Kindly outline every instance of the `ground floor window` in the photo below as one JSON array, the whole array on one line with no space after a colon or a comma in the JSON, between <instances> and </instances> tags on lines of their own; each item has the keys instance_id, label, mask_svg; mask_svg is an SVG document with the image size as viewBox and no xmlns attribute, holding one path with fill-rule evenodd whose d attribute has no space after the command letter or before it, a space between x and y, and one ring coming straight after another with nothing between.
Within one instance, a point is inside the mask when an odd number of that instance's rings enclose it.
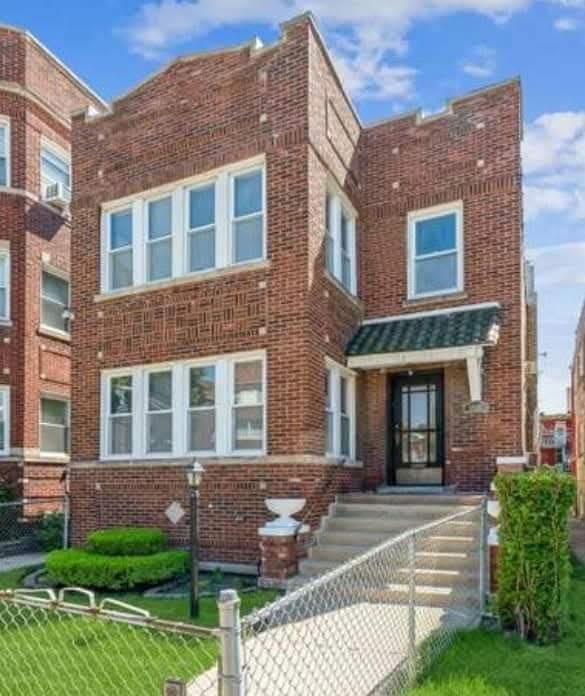
<instances>
[{"instance_id":1,"label":"ground floor window","mask_svg":"<svg viewBox=\"0 0 585 696\"><path fill-rule=\"evenodd\" d=\"M346 368L328 359L325 368L325 448L326 454L354 459L356 455L355 436L356 394L355 374Z\"/></svg>"},{"instance_id":2,"label":"ground floor window","mask_svg":"<svg viewBox=\"0 0 585 696\"><path fill-rule=\"evenodd\" d=\"M63 399L46 397L42 397L40 404L40 449L41 453L50 454L54 455L59 454L66 455L69 451L69 402Z\"/></svg>"},{"instance_id":3,"label":"ground floor window","mask_svg":"<svg viewBox=\"0 0 585 696\"><path fill-rule=\"evenodd\" d=\"M102 372L102 457L107 458L180 456L197 455L212 456L255 455L264 454L266 437L265 396L265 357L262 351L156 365L135 367Z\"/></svg>"},{"instance_id":4,"label":"ground floor window","mask_svg":"<svg viewBox=\"0 0 585 696\"><path fill-rule=\"evenodd\" d=\"M10 388L7 386L0 386L0 455L5 455L9 454L10 448L9 440L10 426Z\"/></svg>"}]
</instances>

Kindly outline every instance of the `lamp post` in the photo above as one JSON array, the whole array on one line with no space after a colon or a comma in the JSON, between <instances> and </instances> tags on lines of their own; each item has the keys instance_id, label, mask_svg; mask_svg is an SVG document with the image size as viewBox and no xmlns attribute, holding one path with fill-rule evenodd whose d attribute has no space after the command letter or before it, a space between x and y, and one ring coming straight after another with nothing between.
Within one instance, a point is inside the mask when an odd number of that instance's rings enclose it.
<instances>
[{"instance_id":1,"label":"lamp post","mask_svg":"<svg viewBox=\"0 0 585 696\"><path fill-rule=\"evenodd\" d=\"M199 488L205 468L203 468L196 459L191 464L186 466L186 471L189 489L190 503L190 564L191 568L190 579L190 618L196 618L199 616L199 596L198 585L199 563L198 508Z\"/></svg>"}]
</instances>

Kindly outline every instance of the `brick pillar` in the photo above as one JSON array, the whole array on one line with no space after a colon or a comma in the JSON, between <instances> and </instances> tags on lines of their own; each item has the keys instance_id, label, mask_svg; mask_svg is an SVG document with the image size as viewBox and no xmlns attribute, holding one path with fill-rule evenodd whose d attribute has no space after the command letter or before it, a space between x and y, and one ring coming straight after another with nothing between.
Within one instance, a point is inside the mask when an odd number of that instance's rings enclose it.
<instances>
[{"instance_id":1,"label":"brick pillar","mask_svg":"<svg viewBox=\"0 0 585 696\"><path fill-rule=\"evenodd\" d=\"M260 575L258 583L260 587L273 587L286 588L287 581L298 573L299 561L306 556L306 551L310 534L310 529L308 525L303 525L300 529L298 534L293 533L289 530L278 530L267 526L259 529L260 541Z\"/></svg>"}]
</instances>

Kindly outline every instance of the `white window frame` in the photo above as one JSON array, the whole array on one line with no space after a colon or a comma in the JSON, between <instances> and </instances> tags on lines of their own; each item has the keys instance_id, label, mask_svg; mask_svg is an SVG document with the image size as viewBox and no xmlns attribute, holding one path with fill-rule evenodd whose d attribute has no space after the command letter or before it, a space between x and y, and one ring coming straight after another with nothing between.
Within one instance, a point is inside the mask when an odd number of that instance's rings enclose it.
<instances>
[{"instance_id":1,"label":"white window frame","mask_svg":"<svg viewBox=\"0 0 585 696\"><path fill-rule=\"evenodd\" d=\"M143 276L141 280L144 284L162 283L169 280L174 276L175 252L175 246L174 239L176 231L174 198L172 192L166 192L153 197L145 198L143 212L144 228L139 235L139 238L144 247L143 266ZM171 252L171 271L170 275L164 278L150 280L148 276L149 262L148 264L149 248L158 242L170 240ZM150 208L150 204L166 199L170 199L171 205L171 224L170 233L164 237L161 237L154 240L149 240ZM135 244L134 211L133 211L133 248ZM133 277L135 277L134 268L133 266ZM133 260L134 258L134 248L133 250Z\"/></svg>"},{"instance_id":2,"label":"white window frame","mask_svg":"<svg viewBox=\"0 0 585 696\"><path fill-rule=\"evenodd\" d=\"M154 458L159 459L171 456L175 456L178 448L176 426L177 412L175 396L177 392L178 384L178 379L172 364L163 364L144 368L142 372L143 376L142 390L144 397L140 414L142 420L141 427L139 431L143 433L143 450L145 458ZM162 452L150 452L148 449L148 423L150 415L166 415L171 414L172 442L172 447L170 451ZM151 411L148 404L149 398L150 375L162 372L171 372L171 408L162 410Z\"/></svg>"},{"instance_id":3,"label":"white window frame","mask_svg":"<svg viewBox=\"0 0 585 696\"><path fill-rule=\"evenodd\" d=\"M264 453L266 448L266 362L257 355L239 356L229 362L229 387L230 391L229 408L229 418L230 428L229 432L230 444L230 453L235 456L254 456ZM262 408L263 420L262 445L260 449L237 449L233 440L235 418L234 416L236 408L245 408L247 405L236 405L235 400L235 368L237 364L249 363L252 362L261 362L262 380L262 404L249 405L252 407L258 407Z\"/></svg>"},{"instance_id":4,"label":"white window frame","mask_svg":"<svg viewBox=\"0 0 585 696\"><path fill-rule=\"evenodd\" d=\"M68 295L67 304L64 308L64 312L70 310L71 304L71 284L69 275L62 271L53 267L49 266L43 264L41 268L40 297L40 327L42 331L59 335L68 338L70 337L70 331L65 331L49 326L43 322L43 300L46 299L51 302L58 304L51 298L45 298L43 292L43 274L46 273L67 282L68 286Z\"/></svg>"},{"instance_id":5,"label":"white window frame","mask_svg":"<svg viewBox=\"0 0 585 696\"><path fill-rule=\"evenodd\" d=\"M266 174L265 167L253 166L243 167L228 173L229 179L229 197L228 220L228 239L229 261L227 265L238 266L256 262L266 258L267 239L266 228ZM261 256L253 259L248 259L240 261L235 261L235 223L258 217L262 215L262 247ZM259 171L261 176L261 191L262 207L260 211L247 215L235 217L235 180L241 176Z\"/></svg>"},{"instance_id":6,"label":"white window frame","mask_svg":"<svg viewBox=\"0 0 585 696\"><path fill-rule=\"evenodd\" d=\"M11 121L8 116L0 115L0 126L5 127L5 140L6 164L6 180L5 184L0 184L0 188L11 188Z\"/></svg>"},{"instance_id":7,"label":"white window frame","mask_svg":"<svg viewBox=\"0 0 585 696\"><path fill-rule=\"evenodd\" d=\"M193 177L169 184L129 197L104 204L101 210L101 291L105 294L123 293L139 287L156 287L175 279L204 275L222 268L244 266L264 261L267 256L267 235L268 223L266 193L266 167L265 156L263 155ZM262 253L258 258L234 262L233 223L234 187L235 177L260 170L262 181L262 211L253 215L262 215ZM189 194L191 190L211 184L215 183L215 263L213 267L192 271L189 267L190 201ZM147 257L146 250L148 215L148 203L168 196L172 196L172 275L167 278L147 282ZM133 285L115 289L110 288L111 254L111 228L111 215L128 209L132 210Z\"/></svg>"},{"instance_id":8,"label":"white window frame","mask_svg":"<svg viewBox=\"0 0 585 696\"><path fill-rule=\"evenodd\" d=\"M70 400L62 396L49 393L41 393L39 400L39 451L42 456L48 458L61 458L70 456L71 438L71 409ZM42 426L44 425L51 427L63 427L67 430L66 445L66 450L62 452L58 452L44 451L41 446L42 438ZM66 426L58 426L54 424L47 423L43 423L42 416L42 400L58 401L64 403L66 407Z\"/></svg>"},{"instance_id":9,"label":"white window frame","mask_svg":"<svg viewBox=\"0 0 585 696\"><path fill-rule=\"evenodd\" d=\"M266 454L267 432L267 383L266 352L263 350L214 356L206 356L202 358L106 370L101 371L101 402L100 407L101 429L100 456L101 460L168 459L188 456L231 457L256 457ZM263 447L258 450L234 450L231 440L233 425L232 404L234 385L233 376L235 363L262 361L263 399ZM188 419L190 411L189 404L189 370L193 367L202 367L214 365L216 369L215 411L216 415L216 451L190 451ZM146 408L148 404L148 374L171 369L173 384L173 451L168 453L147 453ZM132 449L131 453L114 455L109 453L110 430L110 400L111 378L129 375L132 379Z\"/></svg>"},{"instance_id":10,"label":"white window frame","mask_svg":"<svg viewBox=\"0 0 585 696\"><path fill-rule=\"evenodd\" d=\"M0 456L8 456L10 453L10 431L11 419L10 415L11 413L11 391L9 385L0 385L0 412L3 412L5 429L5 437L4 448L0 450Z\"/></svg>"},{"instance_id":11,"label":"white window frame","mask_svg":"<svg viewBox=\"0 0 585 696\"><path fill-rule=\"evenodd\" d=\"M417 299L447 295L464 291L464 252L463 237L464 219L463 202L460 200L449 203L409 212L407 216L407 257L408 299ZM455 237L456 247L447 251L435 252L416 257L416 223L446 215L455 213L456 227ZM416 293L416 261L449 255L454 253L457 255L457 277L455 286L449 288L423 293Z\"/></svg>"},{"instance_id":12,"label":"white window frame","mask_svg":"<svg viewBox=\"0 0 585 696\"><path fill-rule=\"evenodd\" d=\"M333 450L328 452L324 441L325 455L342 458L355 461L356 455L356 373L342 365L326 357L325 362L325 368L329 373L329 381L331 397L331 405L329 410L333 415L333 432L332 436ZM347 380L347 415L349 419L349 455L341 454L341 376ZM325 407L324 412L328 412Z\"/></svg>"},{"instance_id":13,"label":"white window frame","mask_svg":"<svg viewBox=\"0 0 585 696\"><path fill-rule=\"evenodd\" d=\"M226 394L222 392L222 388L227 382L225 375L226 365L226 361L219 362L207 359L192 361L185 364L185 381L186 385L185 406L183 410L185 414L185 419L184 430L186 439L185 446L187 454L191 455L212 457L217 455L219 442L225 442L226 436L224 430L226 423L225 418L219 418L218 413L225 403ZM207 411L213 409L215 420L215 441L216 447L212 450L198 450L190 448L190 417L192 412L203 411ZM214 367L215 371L215 387L214 406L190 407L190 369L205 368L207 367Z\"/></svg>"},{"instance_id":14,"label":"white window frame","mask_svg":"<svg viewBox=\"0 0 585 696\"><path fill-rule=\"evenodd\" d=\"M47 150L56 157L66 163L68 167L69 185L66 192L65 192L69 199L71 198L71 194L73 182L72 176L71 153L54 142L43 137L41 140L41 144L39 154L39 171L41 190L41 199L45 200L45 195L47 184L44 183L42 160L43 150ZM49 178L50 184L61 183Z\"/></svg>"},{"instance_id":15,"label":"white window frame","mask_svg":"<svg viewBox=\"0 0 585 696\"><path fill-rule=\"evenodd\" d=\"M6 293L6 310L5 315L0 314L0 322L6 323L10 321L11 317L11 261L10 250L7 248L0 248L0 259L5 260L6 266L6 283L5 287Z\"/></svg>"},{"instance_id":16,"label":"white window frame","mask_svg":"<svg viewBox=\"0 0 585 696\"><path fill-rule=\"evenodd\" d=\"M183 196L184 204L184 251L185 267L179 270L179 275L194 276L211 271L217 268L219 264L218 258L225 259L228 254L225 250L226 240L218 238L218 224L225 225L224 219L228 211L221 210L221 199L228 195L219 190L226 184L224 180L220 176L206 179L185 187ZM214 200L215 212L213 224L190 228L191 203L190 193L195 190L207 188L212 185L214 186ZM214 229L214 264L206 269L190 270L190 240L192 235L201 232L207 231L212 228ZM218 223L218 216L222 219L222 223Z\"/></svg>"},{"instance_id":17,"label":"white window frame","mask_svg":"<svg viewBox=\"0 0 585 696\"><path fill-rule=\"evenodd\" d=\"M356 241L357 213L345 195L335 186L330 181L325 199L325 207L329 206L329 229L325 229L324 246L324 265L327 273L333 276L344 289L353 296L357 296L357 245ZM342 247L341 220L342 214L345 214L348 224L347 230L348 240L347 254ZM344 255L349 259L350 271L350 280L349 287L343 283L343 259ZM328 238L332 240L333 252L333 269L328 269L326 242Z\"/></svg>"}]
</instances>

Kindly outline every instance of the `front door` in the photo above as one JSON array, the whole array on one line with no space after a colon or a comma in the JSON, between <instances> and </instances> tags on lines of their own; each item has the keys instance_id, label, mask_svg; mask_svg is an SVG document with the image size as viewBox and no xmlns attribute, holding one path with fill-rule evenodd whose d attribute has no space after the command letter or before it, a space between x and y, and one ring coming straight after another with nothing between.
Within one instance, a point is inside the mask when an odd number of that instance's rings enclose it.
<instances>
[{"instance_id":1,"label":"front door","mask_svg":"<svg viewBox=\"0 0 585 696\"><path fill-rule=\"evenodd\" d=\"M389 378L389 386L391 391L390 406L390 456L388 482L398 485L443 485L444 447L443 418L443 373L435 373L401 375Z\"/></svg>"}]
</instances>

